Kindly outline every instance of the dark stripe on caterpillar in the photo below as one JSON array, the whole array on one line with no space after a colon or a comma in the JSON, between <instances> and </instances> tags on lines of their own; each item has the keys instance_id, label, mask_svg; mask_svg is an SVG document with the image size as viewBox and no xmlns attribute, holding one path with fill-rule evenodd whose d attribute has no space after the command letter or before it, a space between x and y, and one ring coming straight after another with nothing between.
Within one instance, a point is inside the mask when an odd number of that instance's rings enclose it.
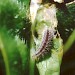
<instances>
[{"instance_id":1,"label":"dark stripe on caterpillar","mask_svg":"<svg viewBox=\"0 0 75 75\"><path fill-rule=\"evenodd\" d=\"M46 29L44 33L44 34L40 47L39 45L39 49L38 49L33 57L35 58L35 60L42 58L47 54L50 52L52 45L53 40L52 42L54 35L54 29Z\"/></svg>"}]
</instances>

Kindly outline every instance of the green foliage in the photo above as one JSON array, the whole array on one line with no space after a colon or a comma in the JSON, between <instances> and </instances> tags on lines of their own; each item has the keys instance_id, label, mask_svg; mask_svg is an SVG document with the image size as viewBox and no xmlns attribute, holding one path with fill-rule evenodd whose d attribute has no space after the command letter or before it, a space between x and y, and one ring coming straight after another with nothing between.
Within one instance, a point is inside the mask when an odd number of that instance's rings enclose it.
<instances>
[{"instance_id":1,"label":"green foliage","mask_svg":"<svg viewBox=\"0 0 75 75\"><path fill-rule=\"evenodd\" d=\"M2 68L0 68L1 69L3 69L4 75L22 75L20 74L25 75L28 73L29 66L28 68L29 64L29 51L27 50L30 50L26 47L28 46L26 45L20 40L19 36L16 37L19 37L15 40L14 36L11 37L11 34L16 32L17 29L18 31L22 29L24 27L28 27L27 24L29 25L28 15L29 13L29 9L28 11L29 5L29 1L31 0L0 0L0 59L1 57L0 61L1 59L0 63L2 66ZM2 60L3 63L1 63Z\"/></svg>"},{"instance_id":2,"label":"green foliage","mask_svg":"<svg viewBox=\"0 0 75 75\"><path fill-rule=\"evenodd\" d=\"M58 26L59 31L61 35L64 40L65 43L66 41L72 32L75 28L74 24L75 26L75 4L73 3L74 4L70 4L66 6L67 8L64 12L64 8L63 10L59 9L61 10L58 10L57 15L59 25ZM63 32L63 33L62 34L62 32Z\"/></svg>"},{"instance_id":3,"label":"green foliage","mask_svg":"<svg viewBox=\"0 0 75 75\"><path fill-rule=\"evenodd\" d=\"M5 69L6 73L5 75L22 75L20 74L25 75L26 74L28 69L27 70L28 66L28 62L27 62L29 58L27 46L18 38L14 39L16 38L13 38L9 35L8 34L6 29L4 28L2 29L1 27L0 32L0 53L1 51L0 55L1 53L3 58L0 59L1 61L3 59L4 60L4 64L3 65L5 65L4 71ZM0 64L1 65L3 64Z\"/></svg>"},{"instance_id":4,"label":"green foliage","mask_svg":"<svg viewBox=\"0 0 75 75\"><path fill-rule=\"evenodd\" d=\"M28 14L28 10L27 9L29 5L29 0L27 1L28 0L23 1L19 0L20 1L16 0L0 0L0 27L4 26L9 29L20 29L24 27L25 23L24 22ZM26 3L27 3L27 4L26 5Z\"/></svg>"},{"instance_id":5,"label":"green foliage","mask_svg":"<svg viewBox=\"0 0 75 75\"><path fill-rule=\"evenodd\" d=\"M32 55L33 54L35 50L35 46L33 38L30 36L32 35L31 32L31 26L28 18L29 16L29 4L30 0L0 0L0 66L2 66L1 68L3 69L4 75L34 75L35 65L35 60L33 60ZM61 38L55 38L53 41L53 48L51 50L51 56L47 59L37 63L36 64L39 71L40 75L58 75L60 72L60 67L62 56L62 52L63 54L62 49L63 49L62 46L62 42ZM59 24L60 26L58 27L61 32L68 29L69 28L74 28L74 24L73 24L75 20L74 16L75 11L74 8L75 10L74 6L75 6L74 4L68 7L69 13L65 15L65 13L64 12L59 10L57 16L58 16ZM41 29L41 33L44 26L42 21L38 25L38 22L37 21L38 26L34 29L40 32ZM11 36L11 33L15 33L17 29L18 30L19 30L19 35L18 35L18 32L16 36ZM46 22L48 21L44 22L44 24L49 26L50 24L50 22ZM21 40L23 38L24 41L25 38L26 42L27 43L23 43L25 42ZM41 21L41 20L39 19L38 17L39 21ZM20 34L20 38L21 37L21 39L20 39L19 36ZM40 15L43 13L41 12L42 13L38 15ZM72 29L71 29L69 30L74 30ZM24 27L24 31L23 29ZM40 24L40 27L39 25Z\"/></svg>"}]
</instances>

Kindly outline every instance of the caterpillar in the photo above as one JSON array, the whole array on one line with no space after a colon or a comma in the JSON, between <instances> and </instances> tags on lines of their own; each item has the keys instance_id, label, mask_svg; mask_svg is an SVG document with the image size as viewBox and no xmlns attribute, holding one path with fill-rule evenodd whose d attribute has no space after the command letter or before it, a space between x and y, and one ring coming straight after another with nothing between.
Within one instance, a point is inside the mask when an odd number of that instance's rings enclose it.
<instances>
[{"instance_id":1,"label":"caterpillar","mask_svg":"<svg viewBox=\"0 0 75 75\"><path fill-rule=\"evenodd\" d=\"M51 49L52 45L53 40L52 42L54 35L54 29L46 29L44 33L44 34L41 44L38 49L35 53L35 55L33 56L35 59L36 60L44 57L44 55L48 54Z\"/></svg>"}]
</instances>

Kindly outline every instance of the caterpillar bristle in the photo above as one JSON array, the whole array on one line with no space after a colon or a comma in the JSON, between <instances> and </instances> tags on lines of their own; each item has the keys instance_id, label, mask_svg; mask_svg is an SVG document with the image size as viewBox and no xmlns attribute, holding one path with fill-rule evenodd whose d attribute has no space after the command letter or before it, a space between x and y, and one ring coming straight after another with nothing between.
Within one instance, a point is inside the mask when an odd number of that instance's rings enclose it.
<instances>
[{"instance_id":1,"label":"caterpillar bristle","mask_svg":"<svg viewBox=\"0 0 75 75\"><path fill-rule=\"evenodd\" d=\"M39 50L37 50L34 56L35 60L39 59L44 58L44 56L48 54L50 51L52 47L53 40L54 34L54 29L48 29L46 30L45 30L43 39L42 40L40 47L39 45ZM37 51L38 51L38 52L37 53Z\"/></svg>"}]
</instances>

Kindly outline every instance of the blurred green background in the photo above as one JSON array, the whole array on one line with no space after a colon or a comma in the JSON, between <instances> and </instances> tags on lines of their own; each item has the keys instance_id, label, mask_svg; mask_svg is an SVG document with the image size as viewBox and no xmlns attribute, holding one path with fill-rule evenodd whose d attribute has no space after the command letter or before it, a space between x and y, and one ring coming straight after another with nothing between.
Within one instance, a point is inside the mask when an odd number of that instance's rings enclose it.
<instances>
[{"instance_id":1,"label":"blurred green background","mask_svg":"<svg viewBox=\"0 0 75 75\"><path fill-rule=\"evenodd\" d=\"M28 73L29 71L29 58L30 60L29 56L30 42L31 28L31 24L29 18L29 8L30 0L0 0L0 75L6 75L6 74L6 70L8 72L7 74L10 75L22 75L20 74L25 75L30 73ZM58 29L61 36L64 42L64 53L61 66L61 71L60 75L75 75L75 3L72 4L68 5L67 6L67 12L63 10L59 9L58 10L57 14L58 22ZM18 38L19 35L20 38ZM24 58L27 57L26 59ZM17 41L16 39L17 38ZM13 73L14 71L14 74ZM38 72L37 73L38 75Z\"/></svg>"}]
</instances>

